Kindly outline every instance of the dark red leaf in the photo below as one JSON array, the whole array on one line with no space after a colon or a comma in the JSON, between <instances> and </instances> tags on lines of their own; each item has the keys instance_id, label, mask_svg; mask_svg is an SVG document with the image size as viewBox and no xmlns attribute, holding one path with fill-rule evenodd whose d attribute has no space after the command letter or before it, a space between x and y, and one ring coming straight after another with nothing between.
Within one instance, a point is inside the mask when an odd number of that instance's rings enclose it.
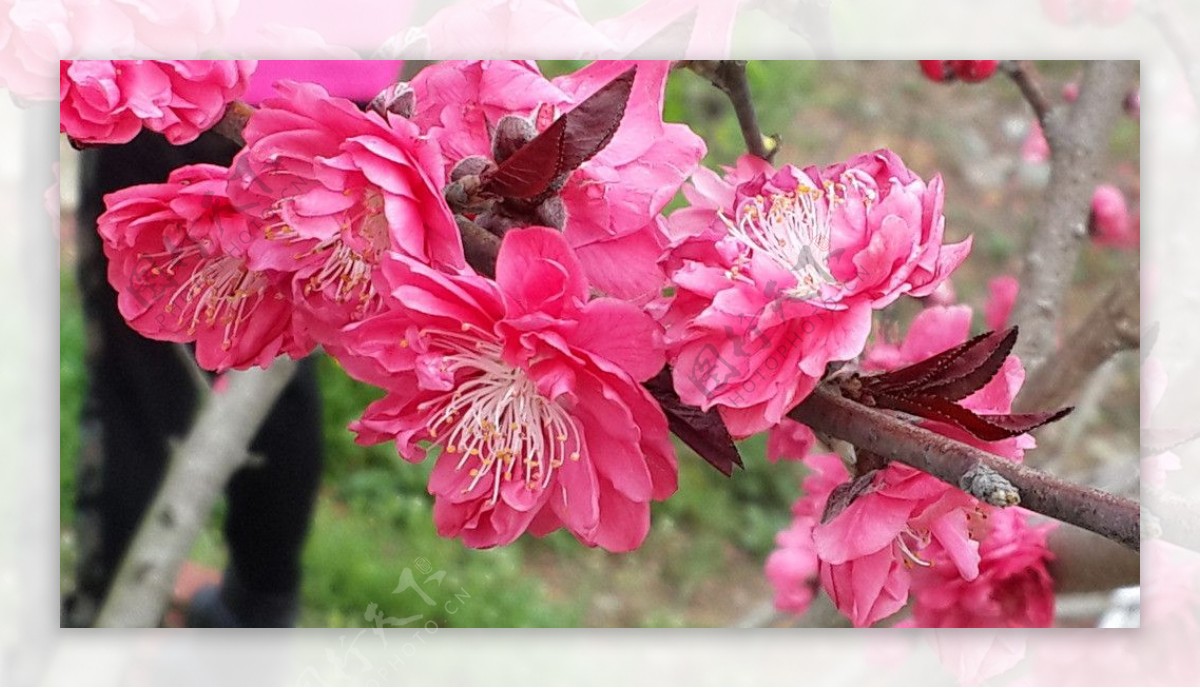
<instances>
[{"instance_id":1,"label":"dark red leaf","mask_svg":"<svg viewBox=\"0 0 1200 688\"><path fill-rule=\"evenodd\" d=\"M481 192L509 198L534 198L545 192L558 175L563 160L567 123L564 118L560 118L544 131L511 155L495 169L482 177Z\"/></svg>"},{"instance_id":2,"label":"dark red leaf","mask_svg":"<svg viewBox=\"0 0 1200 688\"><path fill-rule=\"evenodd\" d=\"M895 410L930 420L941 422L954 426L984 441L997 441L1017 436L1059 419L1071 411L1070 407L1053 413L1019 414L982 416L941 397L926 395L914 395L894 396L887 394L876 394L875 401L877 407Z\"/></svg>"},{"instance_id":3,"label":"dark red leaf","mask_svg":"<svg viewBox=\"0 0 1200 688\"><path fill-rule=\"evenodd\" d=\"M935 379L939 379L945 370L958 358L971 349L987 342L995 333L988 332L977 336L960 345L903 368L877 375L862 378L864 389L883 392L899 389L911 389Z\"/></svg>"},{"instance_id":4,"label":"dark red leaf","mask_svg":"<svg viewBox=\"0 0 1200 688\"><path fill-rule=\"evenodd\" d=\"M563 161L560 174L569 173L597 154L610 143L621 123L631 94L636 74L636 66L633 66L601 88L563 116L567 123Z\"/></svg>"},{"instance_id":5,"label":"dark red leaf","mask_svg":"<svg viewBox=\"0 0 1200 688\"><path fill-rule=\"evenodd\" d=\"M483 178L481 191L497 196L516 199L537 199L554 190L554 185L563 181L572 172L607 146L619 127L632 90L637 67L631 67L553 122L549 127L502 162L494 171Z\"/></svg>"},{"instance_id":6,"label":"dark red leaf","mask_svg":"<svg viewBox=\"0 0 1200 688\"><path fill-rule=\"evenodd\" d=\"M675 392L668 366L655 377L645 383L646 388L661 406L667 418L669 429L703 459L726 476L731 476L735 466L744 467L739 451L716 410L705 412L695 407L684 404Z\"/></svg>"},{"instance_id":7,"label":"dark red leaf","mask_svg":"<svg viewBox=\"0 0 1200 688\"><path fill-rule=\"evenodd\" d=\"M922 393L935 395L951 400L961 400L985 386L1001 369L1017 339L1017 327L1012 327L996 343L995 332L981 344L964 352L945 369L939 379L930 381L919 389Z\"/></svg>"}]
</instances>

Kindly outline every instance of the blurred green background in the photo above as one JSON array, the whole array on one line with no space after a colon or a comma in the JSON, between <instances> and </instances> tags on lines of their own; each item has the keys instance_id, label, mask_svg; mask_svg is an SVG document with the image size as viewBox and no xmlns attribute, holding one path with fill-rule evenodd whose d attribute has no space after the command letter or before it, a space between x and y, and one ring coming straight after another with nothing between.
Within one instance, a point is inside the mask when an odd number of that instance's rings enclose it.
<instances>
[{"instance_id":1,"label":"blurred green background","mask_svg":"<svg viewBox=\"0 0 1200 688\"><path fill-rule=\"evenodd\" d=\"M443 626L718 626L738 624L769 602L771 593L761 571L776 532L788 523L790 503L799 495L800 466L765 462L761 436L742 443L747 467L728 480L680 445L680 489L669 501L653 505L653 530L641 550L623 556L587 549L563 531L541 540L526 536L510 547L478 552L436 536L425 486L431 464L413 465L398 459L392 446L358 447L345 427L381 392L349 380L331 359L322 358L319 370L324 399L325 471L316 516L305 552L301 626L372 626L375 612L400 620L418 614ZM922 78L915 62L754 62L749 63L751 86L764 133L780 135L782 145L775 163L827 164L880 147L892 148L924 178L939 172L946 178L947 241L975 234L975 252L952 280L960 301L973 305L980 318L989 278L1017 272L1023 239L1033 224L1047 168L1021 161L1019 150L1032 117L1015 87L1001 75L981 84L937 85ZM72 586L74 554L72 493L79 445L77 423L85 378L82 361L85 334L74 284L70 210L64 202L61 286L61 569L64 592ZM689 124L709 143L708 167L731 164L744 149L739 129L723 94L697 75L678 69L669 81L664 118ZM1114 384L1101 403L1096 430L1119 449L1137 447L1137 365ZM1065 318L1072 323L1089 306L1103 284L1138 255L1091 247L1086 249ZM1122 117L1114 136L1106 175L1137 202L1139 129L1135 121ZM224 564L220 507L193 552L192 560L219 570ZM1052 95L1080 72L1078 62L1038 63ZM416 593L393 593L406 566L437 605L429 606ZM888 332L920 308L908 301L888 312L878 327ZM548 76L570 71L584 63L542 62ZM1110 450L1084 466L1094 479ZM445 571L443 578L424 584L426 571ZM64 188L75 182L64 173Z\"/></svg>"}]
</instances>

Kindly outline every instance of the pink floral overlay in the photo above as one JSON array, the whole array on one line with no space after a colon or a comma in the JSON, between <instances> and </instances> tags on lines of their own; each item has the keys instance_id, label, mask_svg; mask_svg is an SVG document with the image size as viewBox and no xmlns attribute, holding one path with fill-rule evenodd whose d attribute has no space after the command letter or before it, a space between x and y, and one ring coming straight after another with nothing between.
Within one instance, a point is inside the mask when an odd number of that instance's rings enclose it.
<instances>
[{"instance_id":1,"label":"pink floral overlay","mask_svg":"<svg viewBox=\"0 0 1200 688\"><path fill-rule=\"evenodd\" d=\"M743 464L735 442L763 432L769 469L801 475L802 492L763 567L778 611L803 615L822 594L856 627L1045 627L1055 623L1050 521L1023 509L994 507L924 471L833 441L830 428L792 421L840 384L844 398L1016 463L1035 445L1029 425L989 426L1010 432L972 434L956 415L1011 420L1026 369L1011 352L1017 329L971 338L973 311L960 304L951 277L972 252L972 237L947 230L943 177L911 169L894 150L882 148L827 165L777 165L749 154L718 170L702 166L707 144L686 125L663 120L670 61L598 61L551 80L532 61L476 60L436 62L362 106L314 83L280 80L253 108L242 101L255 61L66 60L61 62L60 129L76 147L125 144L148 129L178 146L193 141L229 113L249 113L231 166L188 165L164 181L110 193L98 224L119 309L129 326L147 338L191 345L198 364L227 386L225 373L324 351L352 378L382 391L349 427L363 446L391 442L406 463L432 462L427 486L436 533L480 550L565 530L583 545L613 552L635 551L651 536L651 510L680 488L677 448L686 444L727 474ZM925 362L946 372L954 353L982 341L993 347L985 362L942 386L961 384L941 415L879 401L926 380L896 380ZM1101 246L1137 247L1138 219L1119 187L1102 185L1092 199L1089 232ZM924 74L934 81L984 82L998 70L1000 61L921 61ZM1004 331L1021 287L1014 277L992 278L980 321ZM1168 452L1143 467L1158 486L1180 458ZM1023 147L1027 160L1044 160L1050 149L1037 128ZM550 154L523 168L505 161L530 161L534 141ZM705 455L704 441L733 457L722 464ZM876 395L855 396L847 380ZM897 337L897 311L910 325ZM525 195L520 174L534 176Z\"/></svg>"},{"instance_id":2,"label":"pink floral overlay","mask_svg":"<svg viewBox=\"0 0 1200 688\"><path fill-rule=\"evenodd\" d=\"M83 144L123 143L131 140L144 128L161 133L174 145L192 141L221 118L227 105L244 93L256 64L252 61L63 60L60 64L60 130L73 140Z\"/></svg>"}]
</instances>

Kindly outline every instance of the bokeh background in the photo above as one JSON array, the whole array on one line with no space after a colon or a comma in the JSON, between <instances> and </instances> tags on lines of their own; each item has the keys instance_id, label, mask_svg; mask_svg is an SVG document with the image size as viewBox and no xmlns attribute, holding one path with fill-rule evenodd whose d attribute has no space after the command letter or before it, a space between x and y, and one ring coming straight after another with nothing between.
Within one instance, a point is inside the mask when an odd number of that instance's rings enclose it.
<instances>
[{"instance_id":1,"label":"bokeh background","mask_svg":"<svg viewBox=\"0 0 1200 688\"><path fill-rule=\"evenodd\" d=\"M306 552L300 624L308 627L372 626L376 612L397 620L431 611L417 594L394 592L404 569L445 571L440 583L424 588L439 601L462 598L452 614L440 603L431 613L438 626L750 626L812 623L773 614L762 565L799 492L803 469L795 464L765 462L762 437L742 443L747 468L727 480L680 444L680 490L671 500L655 505L652 532L640 551L622 556L586 549L564 532L542 539L528 537L500 550L475 551L436 536L425 486L431 465L413 465L398 459L392 446L359 447L345 427L381 392L349 380L331 359L321 358L319 369L324 402L325 475ZM1049 171L1048 163L1024 160L1021 150L1034 118L1014 85L1001 75L981 84L934 84L922 77L915 62L809 62L751 61L748 70L762 128L782 141L776 164L823 165L881 147L893 149L922 177L940 173L946 181L947 241L975 235L974 252L952 280L959 301L975 307L978 332L991 278L1018 273L1026 235L1034 226ZM1138 356L1132 352L1118 356L1095 377L1084 406L1060 425L1037 433L1042 448L1027 459L1073 480L1136 496L1138 488ZM64 593L73 586L75 545L72 498L78 449L77 420L85 381L82 357L86 339L74 284L75 153L63 145L61 175L61 390L60 571ZM726 97L697 75L679 69L669 82L664 118L688 124L708 142L707 167L732 164L745 148ZM1138 251L1086 246L1062 320L1068 328L1080 321L1114 279L1139 260ZM1101 181L1121 187L1136 212L1140 194L1138 121L1122 116L1114 132ZM221 570L224 559L220 507L190 555L195 571ZM1059 618L1062 625L1095 626L1108 598L1066 600ZM1038 62L1049 95L1057 102L1063 86L1079 78L1081 62ZM909 299L877 317L876 333L898 333L922 305ZM576 69L582 62L542 61L542 69L551 76Z\"/></svg>"}]
</instances>

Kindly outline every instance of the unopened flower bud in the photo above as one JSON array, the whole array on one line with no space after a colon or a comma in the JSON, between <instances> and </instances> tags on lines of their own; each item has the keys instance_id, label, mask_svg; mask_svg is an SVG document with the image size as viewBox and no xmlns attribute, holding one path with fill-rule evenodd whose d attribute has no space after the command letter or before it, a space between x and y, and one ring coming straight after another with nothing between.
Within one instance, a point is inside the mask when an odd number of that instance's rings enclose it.
<instances>
[{"instance_id":1,"label":"unopened flower bud","mask_svg":"<svg viewBox=\"0 0 1200 688\"><path fill-rule=\"evenodd\" d=\"M458 181L467 176L478 176L495 166L491 161L482 156L475 155L464 158L458 162L450 172L450 182Z\"/></svg>"},{"instance_id":2,"label":"unopened flower bud","mask_svg":"<svg viewBox=\"0 0 1200 688\"><path fill-rule=\"evenodd\" d=\"M540 224L562 230L564 226L566 217L565 207L560 196L553 195L540 204L536 211L536 217Z\"/></svg>"},{"instance_id":3,"label":"unopened flower bud","mask_svg":"<svg viewBox=\"0 0 1200 688\"><path fill-rule=\"evenodd\" d=\"M493 135L492 148L493 158L497 163L501 163L531 140L536 137L537 132L533 124L525 118L513 115L507 115L500 120Z\"/></svg>"},{"instance_id":4,"label":"unopened flower bud","mask_svg":"<svg viewBox=\"0 0 1200 688\"><path fill-rule=\"evenodd\" d=\"M389 86L379 93L368 105L368 111L373 111L386 119L388 113L405 118L410 118L415 109L415 93L407 82L399 82Z\"/></svg>"}]
</instances>

